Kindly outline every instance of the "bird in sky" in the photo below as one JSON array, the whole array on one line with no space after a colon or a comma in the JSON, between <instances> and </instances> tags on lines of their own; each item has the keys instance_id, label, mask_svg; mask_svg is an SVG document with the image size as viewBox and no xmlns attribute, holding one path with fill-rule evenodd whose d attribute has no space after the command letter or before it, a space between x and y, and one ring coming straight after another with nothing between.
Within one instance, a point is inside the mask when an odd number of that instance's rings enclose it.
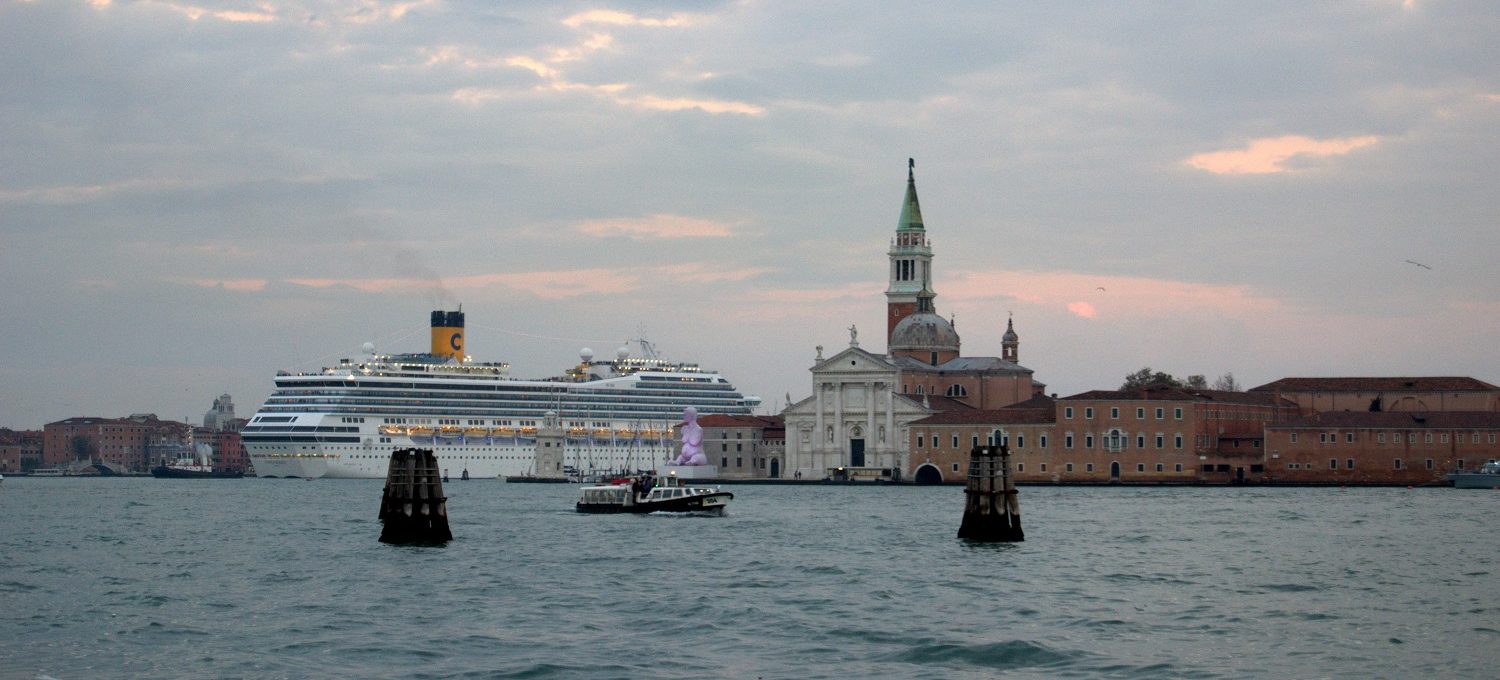
<instances>
[{"instance_id":1,"label":"bird in sky","mask_svg":"<svg viewBox=\"0 0 1500 680\"><path fill-rule=\"evenodd\" d=\"M1104 291L1106 290L1104 287L1100 286L1095 288L1100 291Z\"/></svg>"},{"instance_id":2,"label":"bird in sky","mask_svg":"<svg viewBox=\"0 0 1500 680\"><path fill-rule=\"evenodd\" d=\"M1408 259L1404 262L1426 269L1431 270L1433 267Z\"/></svg>"}]
</instances>

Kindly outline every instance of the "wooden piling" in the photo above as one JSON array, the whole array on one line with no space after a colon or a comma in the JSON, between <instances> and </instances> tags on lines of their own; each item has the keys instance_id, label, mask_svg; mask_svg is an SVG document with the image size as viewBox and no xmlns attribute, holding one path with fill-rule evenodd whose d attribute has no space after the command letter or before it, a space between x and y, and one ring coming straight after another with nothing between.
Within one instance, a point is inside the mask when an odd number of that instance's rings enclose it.
<instances>
[{"instance_id":1,"label":"wooden piling","mask_svg":"<svg viewBox=\"0 0 1500 680\"><path fill-rule=\"evenodd\" d=\"M1019 542L1024 540L1017 493L1010 467L1009 448L1003 444L999 446L985 446L972 448L965 492L966 498L964 514L958 534L958 538L996 542Z\"/></svg>"},{"instance_id":2,"label":"wooden piling","mask_svg":"<svg viewBox=\"0 0 1500 680\"><path fill-rule=\"evenodd\" d=\"M440 472L433 450L412 448L393 451L391 456L379 516L384 526L379 540L386 543L435 545L450 541L452 537L448 522Z\"/></svg>"}]
</instances>

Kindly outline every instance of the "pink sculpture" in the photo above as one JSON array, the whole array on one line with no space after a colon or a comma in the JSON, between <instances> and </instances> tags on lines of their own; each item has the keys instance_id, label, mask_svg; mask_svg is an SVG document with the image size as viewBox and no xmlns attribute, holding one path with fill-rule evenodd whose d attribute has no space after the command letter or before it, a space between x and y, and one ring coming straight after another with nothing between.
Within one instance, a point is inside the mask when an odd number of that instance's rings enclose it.
<instances>
[{"instance_id":1,"label":"pink sculpture","mask_svg":"<svg viewBox=\"0 0 1500 680\"><path fill-rule=\"evenodd\" d=\"M682 452L671 464L682 466L699 466L708 464L708 460L702 448L703 434L702 428L697 422L697 413L695 408L690 406L685 409L684 414L685 423L682 428Z\"/></svg>"}]
</instances>

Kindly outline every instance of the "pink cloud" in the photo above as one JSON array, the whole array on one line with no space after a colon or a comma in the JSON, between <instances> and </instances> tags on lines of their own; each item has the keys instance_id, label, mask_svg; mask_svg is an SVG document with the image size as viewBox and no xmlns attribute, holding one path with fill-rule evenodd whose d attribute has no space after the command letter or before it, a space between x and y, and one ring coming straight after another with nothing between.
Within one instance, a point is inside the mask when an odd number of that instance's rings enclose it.
<instances>
[{"instance_id":1,"label":"pink cloud","mask_svg":"<svg viewBox=\"0 0 1500 680\"><path fill-rule=\"evenodd\" d=\"M264 279L258 279L245 278L241 279L192 279L180 280L181 282L196 286L210 288L222 288L228 290L240 292L255 292L263 290L269 282Z\"/></svg>"},{"instance_id":2,"label":"pink cloud","mask_svg":"<svg viewBox=\"0 0 1500 680\"><path fill-rule=\"evenodd\" d=\"M1068 304L1067 309L1078 317L1089 319L1097 318L1097 312L1093 305L1085 301L1076 301Z\"/></svg>"},{"instance_id":3,"label":"pink cloud","mask_svg":"<svg viewBox=\"0 0 1500 680\"><path fill-rule=\"evenodd\" d=\"M1183 161L1185 165L1217 174L1265 174L1286 172L1292 169L1284 165L1287 161L1303 157L1318 158L1343 155L1360 148L1377 144L1380 138L1374 136L1367 136L1318 140L1300 136L1254 139L1244 149L1209 152L1194 155Z\"/></svg>"}]
</instances>

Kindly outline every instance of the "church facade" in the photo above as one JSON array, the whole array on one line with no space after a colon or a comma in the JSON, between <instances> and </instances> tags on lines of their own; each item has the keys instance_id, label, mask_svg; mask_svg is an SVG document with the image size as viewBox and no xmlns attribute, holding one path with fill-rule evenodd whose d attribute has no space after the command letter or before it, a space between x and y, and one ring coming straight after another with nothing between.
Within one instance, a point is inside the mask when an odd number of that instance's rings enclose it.
<instances>
[{"instance_id":1,"label":"church facade","mask_svg":"<svg viewBox=\"0 0 1500 680\"><path fill-rule=\"evenodd\" d=\"M1031 399L1045 389L1019 361L1019 339L1009 319L1002 343L1002 357L963 357L960 339L951 319L945 319L936 313L931 246L927 239L915 185L913 167L909 161L908 181L898 224L888 254L886 351L881 355L860 348L857 329L851 326L849 347L825 359L821 345L811 368L813 395L789 405L783 412L786 429L786 461L788 474L807 479L901 479L910 468L909 428L912 422L949 409L997 409Z\"/></svg>"}]
</instances>

